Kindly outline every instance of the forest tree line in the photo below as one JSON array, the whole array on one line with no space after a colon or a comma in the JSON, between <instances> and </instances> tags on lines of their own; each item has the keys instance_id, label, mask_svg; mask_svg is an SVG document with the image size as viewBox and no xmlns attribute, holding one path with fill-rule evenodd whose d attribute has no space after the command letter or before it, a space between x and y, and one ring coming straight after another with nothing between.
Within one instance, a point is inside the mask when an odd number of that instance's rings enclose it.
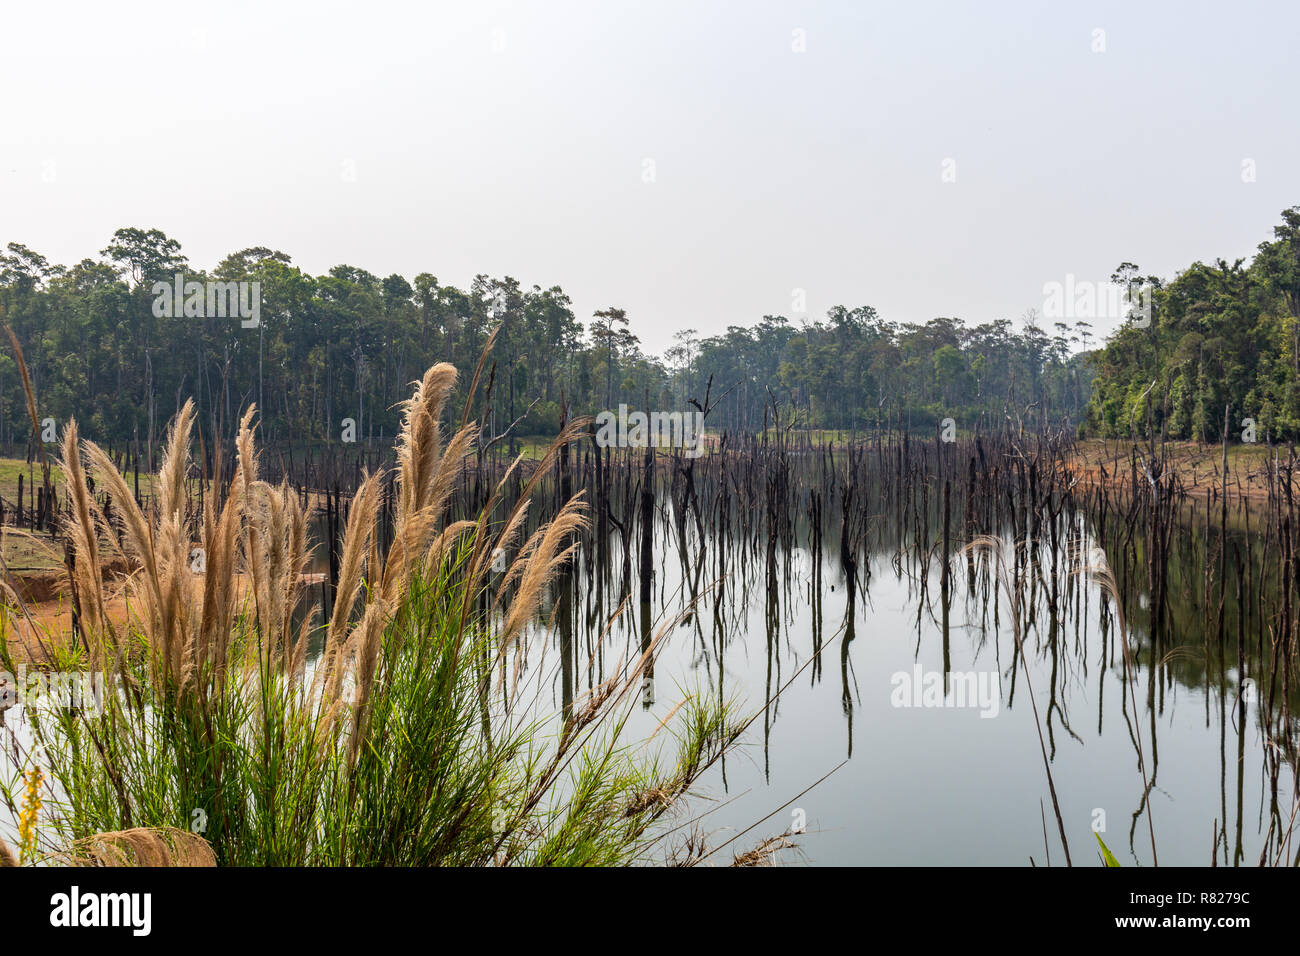
<instances>
[{"instance_id":1,"label":"forest tree line","mask_svg":"<svg viewBox=\"0 0 1300 956\"><path fill-rule=\"evenodd\" d=\"M498 333L482 385L490 380L495 434L514 422L517 435L554 435L563 417L618 407L682 410L711 396L708 428L755 432L773 417L806 428L866 430L884 425L932 431L943 418L953 418L961 430L1014 421L1022 426L1051 421L1079 424L1088 413L1091 391L1090 323L1041 323L1032 312L1019 324L1005 318L970 327L950 317L917 324L887 322L872 307L833 307L822 319L794 321L778 314L707 337L683 328L662 357L644 351L625 310L610 306L581 321L561 286L522 288L516 279L476 276L467 290L443 284L432 274L380 276L347 264L313 277L281 251L255 246L229 255L208 273L191 266L177 241L154 229L123 228L96 257L65 267L16 242L0 254L0 309L23 349L42 415L62 424L75 415L84 434L105 442L156 441L185 398L194 398L204 429L228 433L246 404L257 402L265 441L339 441L348 418L357 441L392 439L409 385L434 361L451 361L469 384L488 335ZM175 318L156 315L154 285L172 282L178 273L188 281L260 282L260 325L251 329L235 318ZM21 444L33 435L15 356L7 347L0 354L0 443ZM450 412L457 418L467 398L462 387Z\"/></svg>"},{"instance_id":2,"label":"forest tree line","mask_svg":"<svg viewBox=\"0 0 1300 956\"><path fill-rule=\"evenodd\" d=\"M1155 276L1141 276L1138 265L1123 262L1112 279L1123 284L1142 282L1153 291L1150 323L1124 325L1090 358L1097 373L1085 424L1086 433L1107 437L1169 438L1214 442L1222 440L1289 441L1300 437L1300 205L1284 211L1271 239L1260 244L1252 262L1216 260L1213 264L1194 263L1168 283Z\"/></svg>"}]
</instances>

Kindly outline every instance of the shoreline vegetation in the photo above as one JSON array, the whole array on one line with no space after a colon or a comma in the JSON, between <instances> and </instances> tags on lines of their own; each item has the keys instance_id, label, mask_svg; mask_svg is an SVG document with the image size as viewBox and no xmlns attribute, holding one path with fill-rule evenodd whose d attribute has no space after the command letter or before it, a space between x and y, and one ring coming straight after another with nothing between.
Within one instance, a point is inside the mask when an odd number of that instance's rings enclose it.
<instances>
[{"instance_id":1,"label":"shoreline vegetation","mask_svg":"<svg viewBox=\"0 0 1300 956\"><path fill-rule=\"evenodd\" d=\"M486 493L477 520L447 520L447 504L476 445L478 426L466 420L447 438L440 422L458 373L444 363L429 368L405 404L397 443L391 535L382 534L383 474L367 474L355 494L343 534L337 597L330 617L317 628L304 578L311 547L303 504L288 485L263 482L252 407L241 417L232 467L216 457L212 488L199 510L185 488L192 462L193 405L187 403L168 432L151 507L141 508L108 454L68 424L59 465L66 478L78 642L47 647L51 665L65 671L107 671L121 686L97 716L82 710L26 708L19 776L0 785L4 801L21 819L19 861L65 862L89 846L125 843L157 861L159 840L181 860L204 857L167 836L201 818L203 839L218 865L551 865L704 862L714 856L696 820L679 821L681 804L704 772L739 743L745 727L733 702L687 693L649 740L624 740L624 724L671 621L665 621L649 644L557 717L534 707L547 673L544 644L528 633L546 587L564 568L589 518L581 491L561 503L553 517L530 528L525 520L534 489L588 423L570 422L525 480L517 459ZM108 556L128 562L126 623L108 614L111 587L97 570ZM741 866L762 863L794 845L785 832L767 837L731 860ZM207 558L201 588L192 587L192 535ZM13 646L0 640L0 666L16 671Z\"/></svg>"}]
</instances>

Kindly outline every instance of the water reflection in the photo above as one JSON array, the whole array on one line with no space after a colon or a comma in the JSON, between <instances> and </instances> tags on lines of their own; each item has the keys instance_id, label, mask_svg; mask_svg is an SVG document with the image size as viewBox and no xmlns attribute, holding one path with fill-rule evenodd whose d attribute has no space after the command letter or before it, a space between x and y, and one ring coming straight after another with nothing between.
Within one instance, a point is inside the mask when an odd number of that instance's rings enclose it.
<instances>
[{"instance_id":1,"label":"water reflection","mask_svg":"<svg viewBox=\"0 0 1300 956\"><path fill-rule=\"evenodd\" d=\"M787 801L846 757L849 764L800 800L811 830L800 842L813 863L1005 864L1062 863L1027 687L1032 687L1074 863L1095 861L1094 827L1125 865L1153 862L1144 810L1149 800L1160 865L1230 865L1291 857L1287 834L1293 809L1294 695L1284 654L1269 636L1268 595L1257 593L1264 546L1241 526L1204 532L1205 511L1189 511L1168 541L1165 600L1152 599L1146 541L1118 520L1062 499L1044 513L988 511L955 488L925 488L868 514L848 493L813 501L784 528L768 529L714 495L714 520L702 528L665 493L654 519L653 586L637 596L631 578L627 539L615 528L557 584L557 640L564 665L555 707L568 713L576 695L610 674L608 669L650 644L653 623L680 615L629 734L650 733L689 690L741 697L758 714L747 753L725 760L707 784L723 806L705 819L711 829L747 825ZM917 668L943 675L943 694L951 696L956 673L992 672L999 699L995 720L973 707L897 707L890 701L891 677ZM1003 540L1014 602L989 556L961 548L976 530L995 532ZM1117 607L1085 567L1102 563L1114 574L1125 614L1133 669L1125 662ZM1022 622L1026 668L1015 649L1014 621ZM1206 569L1219 553L1226 554L1221 578Z\"/></svg>"}]
</instances>

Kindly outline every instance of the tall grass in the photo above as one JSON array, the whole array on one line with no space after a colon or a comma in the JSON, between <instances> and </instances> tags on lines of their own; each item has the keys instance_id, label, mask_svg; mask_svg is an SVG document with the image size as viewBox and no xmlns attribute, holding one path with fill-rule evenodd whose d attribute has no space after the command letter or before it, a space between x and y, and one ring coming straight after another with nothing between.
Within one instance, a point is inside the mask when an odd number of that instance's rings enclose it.
<instances>
[{"instance_id":1,"label":"tall grass","mask_svg":"<svg viewBox=\"0 0 1300 956\"><path fill-rule=\"evenodd\" d=\"M510 509L503 507L517 461L474 521L449 522L446 503L478 436L470 423L446 439L439 420L457 373L442 363L428 370L406 403L398 444L395 519L391 545L383 549L377 527L382 475L367 475L356 494L343 538L334 613L324 622L306 599L307 521L296 494L260 480L253 408L240 420L230 476L221 463L200 515L186 493L195 413L188 402L171 425L150 508L141 508L107 455L68 424L60 460L71 508L72 569L84 643L51 651L55 669L102 671L116 678L120 692L106 694L103 711L29 708L32 746L26 758L42 765L50 781L42 825L52 847L74 845L101 831L173 827L201 832L221 865L615 864L664 859L671 853L658 822L740 735L727 704L688 697L664 735L675 747L633 747L624 733L643 674L651 666L663 633L561 717L539 702L546 684L547 633L531 626L548 584L569 558L587 519L581 497L567 503L555 518L521 540L529 497L564 445L584 432L587 422L574 422L552 445ZM125 584L129 620L115 624L100 562L120 555L135 569ZM503 576L490 573L497 548L514 557ZM14 671L9 642L0 640L0 661ZM111 521L91 488L112 498ZM194 569L197 547L206 566L199 587Z\"/></svg>"}]
</instances>

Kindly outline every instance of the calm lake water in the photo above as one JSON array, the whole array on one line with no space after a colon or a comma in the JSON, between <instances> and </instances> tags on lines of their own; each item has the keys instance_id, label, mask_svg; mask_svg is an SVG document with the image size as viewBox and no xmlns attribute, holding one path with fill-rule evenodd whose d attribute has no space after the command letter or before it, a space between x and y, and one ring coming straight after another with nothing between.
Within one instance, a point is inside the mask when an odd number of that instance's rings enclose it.
<instances>
[{"instance_id":1,"label":"calm lake water","mask_svg":"<svg viewBox=\"0 0 1300 956\"><path fill-rule=\"evenodd\" d=\"M852 602L836 542L827 543L819 559L803 545L767 551L708 534L702 566L692 525L682 550L671 503L660 508L651 618L664 621L692 605L696 612L668 636L656 668L652 704L637 709L628 732L633 739L652 732L689 690L738 697L743 713L758 713L741 750L710 771L691 809L715 845L777 810L728 849L743 850L807 817L796 858L817 865L1045 865L1064 862L1029 693L1034 694L1074 864L1098 864L1094 825L1123 866L1152 863L1134 733L1145 749L1159 865L1210 865L1213 843L1220 865L1257 863L1272 821L1280 832L1289 821L1295 785L1285 761L1277 771L1259 721L1268 682L1255 645L1257 624L1247 608L1244 659L1257 685L1241 698L1235 639L1228 642L1220 665L1218 643L1206 641L1203 580L1212 544L1194 523L1175 532L1170 568L1171 629L1152 653L1148 592L1139 586L1126 599L1136 670L1134 720L1114 608L1080 564L1106 560L1119 572L1124 556L1102 552L1094 523L1081 512L1061 517L1055 575L1046 539L1026 572L1026 669L1018 661L1009 603L982 559L970 564L954 543L946 623L940 575L944 557L932 540L918 551L909 522L880 519L868 538ZM572 580L576 604L572 633L561 623L551 637L558 652L569 651L579 694L589 658L596 678L637 652L644 635L634 573L629 607L599 640L621 585L619 541L611 535L612 573L604 594L581 561ZM1236 635L1235 575L1229 583L1226 634ZM557 678L550 703L560 709L569 693ZM941 699L943 672L949 672L952 697ZM1141 573L1140 541L1127 560ZM926 679L941 689L924 695Z\"/></svg>"},{"instance_id":2,"label":"calm lake water","mask_svg":"<svg viewBox=\"0 0 1300 956\"><path fill-rule=\"evenodd\" d=\"M741 715L755 715L739 749L709 771L673 827L697 816L713 847L757 824L713 859L722 864L768 835L805 824L787 861L821 865L1046 865L1064 863L1039 743L1040 724L1075 865L1098 864L1094 826L1123 865L1152 864L1136 738L1144 748L1159 862L1165 865L1255 864L1292 818L1295 724L1280 734L1281 676L1270 686L1272 645L1266 622L1272 601L1263 545L1242 529L1250 514L1234 513L1226 543L1244 556L1243 601L1236 599L1237 573L1228 561L1222 626L1219 622L1219 584L1207 585L1207 563L1217 572L1219 534L1201 512L1188 511L1171 537L1166 624L1154 638L1145 541L1070 505L1053 522L999 526L1008 562L1027 525L1037 531L1020 571L1026 667L1017 652L1011 603L989 557L961 551L956 525L948 555L942 552L937 494L930 492L908 507L877 509L863 518L852 584L841 561L838 506L828 507L820 550L805 515L770 545L757 520L743 528L741 503L723 520L678 523L676 505L665 493L657 497L651 602L641 606L635 552L625 568L621 539L611 530L603 564L588 542L543 612L534 637L547 645L546 660L535 668L542 712L555 716L623 662L637 657L652 631L670 622L644 703L634 705L626 739L646 739L689 692L733 698ZM1083 564L1106 563L1120 576L1136 668L1127 687L1116 609ZM941 570L950 568L946 601Z\"/></svg>"}]
</instances>

